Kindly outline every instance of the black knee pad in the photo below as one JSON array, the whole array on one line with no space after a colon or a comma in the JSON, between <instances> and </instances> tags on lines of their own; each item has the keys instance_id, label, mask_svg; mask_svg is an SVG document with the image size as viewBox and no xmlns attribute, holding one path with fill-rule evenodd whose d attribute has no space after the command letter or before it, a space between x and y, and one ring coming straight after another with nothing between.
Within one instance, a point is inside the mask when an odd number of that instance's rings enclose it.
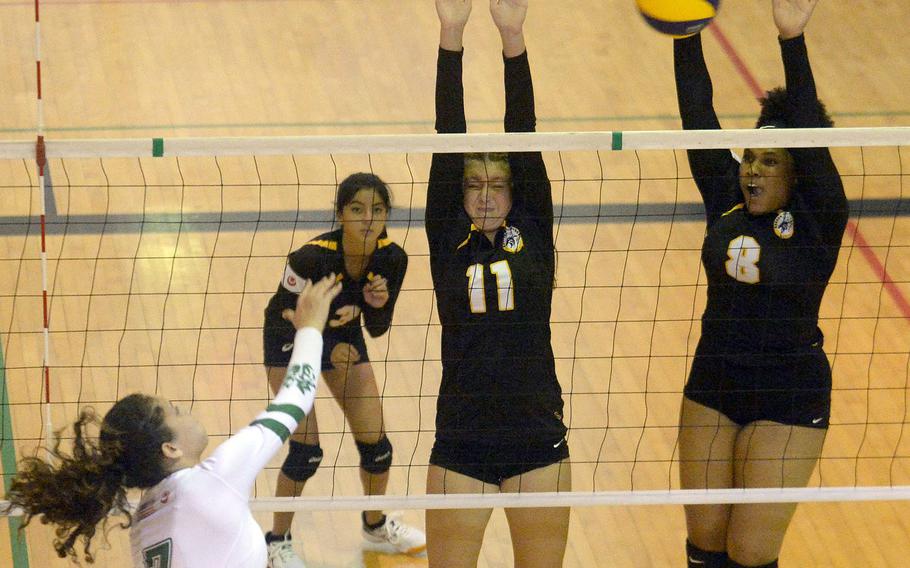
<instances>
[{"instance_id":1,"label":"black knee pad","mask_svg":"<svg viewBox=\"0 0 910 568\"><path fill-rule=\"evenodd\" d=\"M699 548L687 540L686 547L688 567L707 568L727 568L729 559L726 552L707 551Z\"/></svg>"},{"instance_id":2,"label":"black knee pad","mask_svg":"<svg viewBox=\"0 0 910 568\"><path fill-rule=\"evenodd\" d=\"M386 436L383 436L377 443L373 444L363 443L355 440L360 457L360 466L366 471L372 474L380 474L385 473L390 469L392 461L393 449L391 444Z\"/></svg>"},{"instance_id":3,"label":"black knee pad","mask_svg":"<svg viewBox=\"0 0 910 568\"><path fill-rule=\"evenodd\" d=\"M310 445L291 440L288 454L281 468L281 472L290 479L297 482L303 482L307 480L315 474L323 458L323 451L319 445Z\"/></svg>"}]
</instances>

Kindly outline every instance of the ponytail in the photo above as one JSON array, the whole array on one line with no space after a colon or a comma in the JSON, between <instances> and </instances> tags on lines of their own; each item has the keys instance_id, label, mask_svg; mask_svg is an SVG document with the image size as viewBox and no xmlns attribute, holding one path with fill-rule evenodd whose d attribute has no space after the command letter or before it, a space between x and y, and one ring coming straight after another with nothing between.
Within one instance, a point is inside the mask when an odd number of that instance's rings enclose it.
<instances>
[{"instance_id":1,"label":"ponytail","mask_svg":"<svg viewBox=\"0 0 910 568\"><path fill-rule=\"evenodd\" d=\"M164 423L164 414L155 397L135 393L118 401L101 422L93 409L83 409L73 427L75 435L70 456L61 451L61 432L55 434L55 442L50 452L54 459L51 464L38 457L24 458L7 494L10 504L6 512L17 506L24 512L23 529L37 515L43 524L56 524L54 546L59 558L69 557L77 563L81 558L75 547L81 542L84 561L94 563L91 542L99 526L106 533L110 513L124 517L120 527L127 528L132 524L126 488L154 486L169 474L160 449L161 444L172 439L172 434ZM87 437L87 428L100 424L100 439Z\"/></svg>"}]
</instances>

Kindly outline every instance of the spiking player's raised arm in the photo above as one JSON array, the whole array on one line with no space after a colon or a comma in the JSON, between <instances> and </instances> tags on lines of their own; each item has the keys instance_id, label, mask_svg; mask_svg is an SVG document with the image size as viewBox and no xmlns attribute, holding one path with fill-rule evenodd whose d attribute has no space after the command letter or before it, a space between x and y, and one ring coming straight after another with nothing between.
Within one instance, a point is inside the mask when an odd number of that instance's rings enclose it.
<instances>
[{"instance_id":1,"label":"spiking player's raised arm","mask_svg":"<svg viewBox=\"0 0 910 568\"><path fill-rule=\"evenodd\" d=\"M200 461L208 440L204 427L193 416L161 397L134 393L118 401L100 421L100 436L96 442L85 429L99 420L91 409L84 409L74 427L76 434L72 455L62 452L57 442L54 463L26 457L6 497L25 512L25 525L36 516L58 528L54 546L59 556L94 561L91 544L99 524L104 527L111 511L127 516L135 568L195 568L201 566L246 567L266 565L266 547L248 504L254 479L312 407L319 377L322 344L321 333L331 303L341 288L332 276L303 286L294 309L284 314L296 329L290 368L274 400L252 423L220 445L207 459ZM132 512L126 498L129 487L145 489L138 510Z\"/></svg>"}]
</instances>

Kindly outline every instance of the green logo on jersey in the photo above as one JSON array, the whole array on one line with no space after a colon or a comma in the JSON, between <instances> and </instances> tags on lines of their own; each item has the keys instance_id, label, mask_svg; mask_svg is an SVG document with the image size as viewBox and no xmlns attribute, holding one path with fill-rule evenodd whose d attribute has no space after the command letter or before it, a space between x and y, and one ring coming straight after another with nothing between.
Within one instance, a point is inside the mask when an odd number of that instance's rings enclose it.
<instances>
[{"instance_id":1,"label":"green logo on jersey","mask_svg":"<svg viewBox=\"0 0 910 568\"><path fill-rule=\"evenodd\" d=\"M288 367L287 373L283 382L283 386L296 386L300 392L304 394L315 391L316 387L316 376L312 367L307 364L301 365L295 364Z\"/></svg>"},{"instance_id":2,"label":"green logo on jersey","mask_svg":"<svg viewBox=\"0 0 910 568\"><path fill-rule=\"evenodd\" d=\"M170 568L172 557L172 539L169 538L157 543L142 550L144 566L147 568Z\"/></svg>"}]
</instances>

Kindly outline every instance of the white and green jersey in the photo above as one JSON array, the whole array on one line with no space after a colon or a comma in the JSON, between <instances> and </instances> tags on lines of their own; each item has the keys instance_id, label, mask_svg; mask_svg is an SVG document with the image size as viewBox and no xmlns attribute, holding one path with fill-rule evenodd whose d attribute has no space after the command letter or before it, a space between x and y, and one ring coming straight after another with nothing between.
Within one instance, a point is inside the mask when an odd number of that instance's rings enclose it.
<instances>
[{"instance_id":1,"label":"white and green jersey","mask_svg":"<svg viewBox=\"0 0 910 568\"><path fill-rule=\"evenodd\" d=\"M252 516L248 503L256 476L274 456L312 407L319 375L322 346L321 334L312 327L297 331L293 354L283 386L267 409L251 423L217 447L210 457L193 467L179 470L144 492L138 509L134 514L130 537L134 567L139 568L189 568L212 567L237 568L265 568L267 561L266 546L261 528Z\"/></svg>"}]
</instances>

